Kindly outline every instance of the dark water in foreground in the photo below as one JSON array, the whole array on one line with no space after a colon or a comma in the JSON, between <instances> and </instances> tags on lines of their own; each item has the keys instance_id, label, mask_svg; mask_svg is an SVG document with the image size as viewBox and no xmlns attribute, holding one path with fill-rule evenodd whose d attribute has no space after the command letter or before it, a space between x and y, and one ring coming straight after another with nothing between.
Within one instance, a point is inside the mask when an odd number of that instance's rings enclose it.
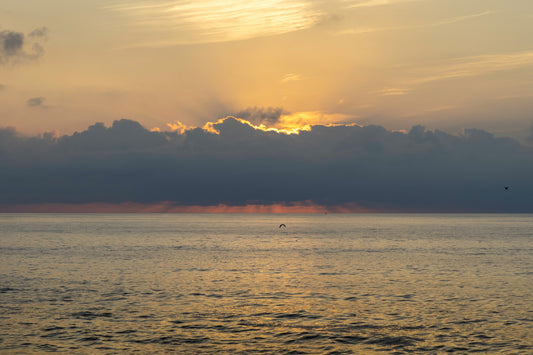
<instances>
[{"instance_id":1,"label":"dark water in foreground","mask_svg":"<svg viewBox=\"0 0 533 355\"><path fill-rule=\"evenodd\" d=\"M0 214L0 353L31 353L58 352L82 354L146 353L270 353L335 354L474 353L533 354L533 215L214 215L116 214L103 215L21 214ZM277 228L283 222L288 228Z\"/></svg>"}]
</instances>

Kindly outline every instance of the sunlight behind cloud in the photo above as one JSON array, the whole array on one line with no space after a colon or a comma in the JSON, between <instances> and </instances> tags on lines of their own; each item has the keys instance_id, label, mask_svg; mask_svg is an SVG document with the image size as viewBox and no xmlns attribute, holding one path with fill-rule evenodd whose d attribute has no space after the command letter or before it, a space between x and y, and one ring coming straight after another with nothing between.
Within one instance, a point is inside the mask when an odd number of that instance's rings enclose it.
<instances>
[{"instance_id":1,"label":"sunlight behind cloud","mask_svg":"<svg viewBox=\"0 0 533 355\"><path fill-rule=\"evenodd\" d=\"M278 130L284 132L298 133L299 131L306 130L310 130L311 126L318 125L332 126L337 124L346 122L355 117L342 114L330 114L317 111L310 111L308 112L300 112L289 114L281 115L279 121L273 126Z\"/></svg>"},{"instance_id":2,"label":"sunlight behind cloud","mask_svg":"<svg viewBox=\"0 0 533 355\"><path fill-rule=\"evenodd\" d=\"M167 123L167 126L172 130L170 131L174 131L180 134L183 134L188 130L195 128L196 127L192 127L188 126L181 122L177 120L175 122L171 123Z\"/></svg>"},{"instance_id":3,"label":"sunlight behind cloud","mask_svg":"<svg viewBox=\"0 0 533 355\"><path fill-rule=\"evenodd\" d=\"M251 0L246 2L233 0L210 0L190 1L176 0L154 1L120 1L107 8L130 18L132 25L143 31L151 33L159 33L158 39L143 44L157 46L198 43L220 42L240 40L286 33L311 27L317 23L321 14L316 10L312 9L309 3L301 0Z\"/></svg>"},{"instance_id":4,"label":"sunlight behind cloud","mask_svg":"<svg viewBox=\"0 0 533 355\"><path fill-rule=\"evenodd\" d=\"M321 125L329 127L336 126L355 126L358 124L352 123L346 123L355 117L342 114L330 114L317 111L311 111L307 112L301 112L281 115L277 121L271 125L261 124L254 124L247 120L238 117L230 116L222 118L215 122L207 122L202 128L204 131L215 134L220 133L216 126L224 123L227 119L232 118L244 125L247 125L256 130L288 134L298 134L302 131L310 131L313 126ZM179 133L182 133L189 129L193 129L195 127L189 127L185 130L181 131L170 124L167 125Z\"/></svg>"}]
</instances>

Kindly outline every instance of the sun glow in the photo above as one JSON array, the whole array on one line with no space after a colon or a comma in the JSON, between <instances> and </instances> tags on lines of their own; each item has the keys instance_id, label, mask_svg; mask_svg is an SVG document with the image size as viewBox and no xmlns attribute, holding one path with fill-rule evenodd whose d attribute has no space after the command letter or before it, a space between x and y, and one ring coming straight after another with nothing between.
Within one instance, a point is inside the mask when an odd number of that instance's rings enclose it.
<instances>
[{"instance_id":1,"label":"sun glow","mask_svg":"<svg viewBox=\"0 0 533 355\"><path fill-rule=\"evenodd\" d=\"M220 119L214 122L207 122L201 127L205 131L214 134L221 134L217 126L222 125L228 119L233 119L244 125L251 127L256 130L267 132L273 132L283 134L298 134L303 131L310 131L313 126L324 126L328 127L337 126L360 126L355 123L343 123L351 120L355 117L341 114L326 114L316 111L302 112L291 114L285 114L280 116L278 120L268 125L265 123L254 124L248 120L233 116L228 116ZM183 134L187 131L197 127L188 126L178 121L166 125L173 131Z\"/></svg>"},{"instance_id":2,"label":"sun glow","mask_svg":"<svg viewBox=\"0 0 533 355\"><path fill-rule=\"evenodd\" d=\"M289 127L281 128L272 127L268 127L264 124L260 124L258 125L254 124L249 121L240 118L230 116L217 120L219 121L214 122L208 122L201 128L205 131L214 134L220 134L220 131L215 126L223 124L226 120L230 118L235 120L241 123L241 124L249 126L256 130L268 132L272 132L288 134L299 134L300 131L308 131L312 128L308 125L304 125Z\"/></svg>"},{"instance_id":3,"label":"sun glow","mask_svg":"<svg viewBox=\"0 0 533 355\"><path fill-rule=\"evenodd\" d=\"M167 123L167 126L172 130L170 131L174 131L180 134L183 134L188 130L195 128L195 127L188 126L183 123L179 121L175 121L174 123Z\"/></svg>"}]
</instances>

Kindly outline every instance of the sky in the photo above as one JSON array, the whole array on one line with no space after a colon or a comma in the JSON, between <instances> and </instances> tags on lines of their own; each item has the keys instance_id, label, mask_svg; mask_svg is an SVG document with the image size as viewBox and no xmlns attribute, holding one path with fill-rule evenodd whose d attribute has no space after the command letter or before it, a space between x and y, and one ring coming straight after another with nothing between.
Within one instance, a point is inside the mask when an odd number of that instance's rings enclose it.
<instances>
[{"instance_id":1,"label":"sky","mask_svg":"<svg viewBox=\"0 0 533 355\"><path fill-rule=\"evenodd\" d=\"M486 210L533 211L526 201L532 194L524 179L531 178L533 135L533 2L529 0L145 0L2 0L0 7L0 164L11 172L2 176L4 193L0 199L2 206L57 204L121 204L133 209L139 204L175 206L218 206L223 209L251 204L289 207L306 211L321 208L360 211L410 210L461 211ZM493 188L499 194L487 202L482 195ZM405 194L405 190L415 191L409 180L419 186L417 197ZM507 175L492 169L499 164L508 168ZM286 178L275 169L289 169ZM501 195L503 184L514 186ZM150 176L158 176L167 176L166 183ZM373 194L349 184L368 187ZM119 185L119 176L131 184ZM174 165L183 165L187 171L181 171ZM469 165L466 156L477 162Z\"/></svg>"}]
</instances>

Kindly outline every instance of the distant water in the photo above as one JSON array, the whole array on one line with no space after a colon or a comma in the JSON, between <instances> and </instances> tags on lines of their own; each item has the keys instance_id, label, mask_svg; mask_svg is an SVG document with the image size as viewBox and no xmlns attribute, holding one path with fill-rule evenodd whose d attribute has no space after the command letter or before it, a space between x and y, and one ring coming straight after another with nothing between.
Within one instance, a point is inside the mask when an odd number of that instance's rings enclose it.
<instances>
[{"instance_id":1,"label":"distant water","mask_svg":"<svg viewBox=\"0 0 533 355\"><path fill-rule=\"evenodd\" d=\"M141 353L226 354L290 353L295 354L346 354L469 353L533 354L533 215L239 215L141 214L0 214L0 353L33 353L56 352L83 354Z\"/></svg>"}]
</instances>

